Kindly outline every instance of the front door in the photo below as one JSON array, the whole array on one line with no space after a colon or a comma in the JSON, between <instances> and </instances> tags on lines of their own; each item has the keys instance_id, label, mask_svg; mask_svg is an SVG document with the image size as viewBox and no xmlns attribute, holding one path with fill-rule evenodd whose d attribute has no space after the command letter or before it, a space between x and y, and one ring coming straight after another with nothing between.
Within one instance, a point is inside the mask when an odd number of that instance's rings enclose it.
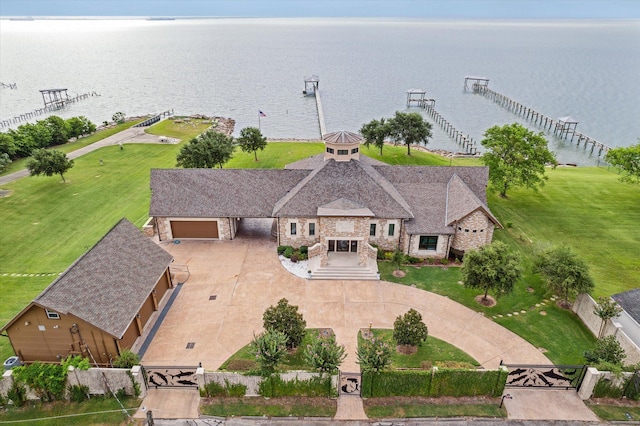
<instances>
[{"instance_id":1,"label":"front door","mask_svg":"<svg viewBox=\"0 0 640 426\"><path fill-rule=\"evenodd\" d=\"M349 252L356 253L358 250L358 240L328 240L328 252Z\"/></svg>"},{"instance_id":2,"label":"front door","mask_svg":"<svg viewBox=\"0 0 640 426\"><path fill-rule=\"evenodd\" d=\"M349 250L350 245L348 240L337 240L336 251L341 252L348 252Z\"/></svg>"}]
</instances>

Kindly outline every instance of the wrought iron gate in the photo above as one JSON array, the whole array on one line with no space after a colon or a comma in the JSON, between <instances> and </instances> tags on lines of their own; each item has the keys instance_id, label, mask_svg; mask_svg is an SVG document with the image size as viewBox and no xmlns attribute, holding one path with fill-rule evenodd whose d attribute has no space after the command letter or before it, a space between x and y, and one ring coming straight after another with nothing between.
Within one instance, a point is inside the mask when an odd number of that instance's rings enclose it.
<instances>
[{"instance_id":1,"label":"wrought iron gate","mask_svg":"<svg viewBox=\"0 0 640 426\"><path fill-rule=\"evenodd\" d=\"M549 389L579 389L585 376L587 365L507 365L508 375L506 383L506 387L532 388Z\"/></svg>"},{"instance_id":2,"label":"wrought iron gate","mask_svg":"<svg viewBox=\"0 0 640 426\"><path fill-rule=\"evenodd\" d=\"M197 388L198 386L196 375L197 366L143 366L144 376L148 387L163 388Z\"/></svg>"},{"instance_id":3,"label":"wrought iron gate","mask_svg":"<svg viewBox=\"0 0 640 426\"><path fill-rule=\"evenodd\" d=\"M362 377L361 373L356 373L340 372L339 379L339 395L352 395L361 396L361 389Z\"/></svg>"}]
</instances>

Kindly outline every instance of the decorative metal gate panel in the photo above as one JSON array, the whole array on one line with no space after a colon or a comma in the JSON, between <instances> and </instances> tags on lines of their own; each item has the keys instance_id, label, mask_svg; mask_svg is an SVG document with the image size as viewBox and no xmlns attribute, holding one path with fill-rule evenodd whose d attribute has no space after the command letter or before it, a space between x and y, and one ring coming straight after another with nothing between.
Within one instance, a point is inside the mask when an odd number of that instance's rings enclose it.
<instances>
[{"instance_id":1,"label":"decorative metal gate panel","mask_svg":"<svg viewBox=\"0 0 640 426\"><path fill-rule=\"evenodd\" d=\"M196 375L197 366L144 366L144 376L147 383L148 387L162 388L177 388L192 387L197 388L198 386Z\"/></svg>"},{"instance_id":2,"label":"decorative metal gate panel","mask_svg":"<svg viewBox=\"0 0 640 426\"><path fill-rule=\"evenodd\" d=\"M340 395L352 395L361 396L361 384L362 382L361 377L361 373L356 373L340 372L339 379Z\"/></svg>"},{"instance_id":3,"label":"decorative metal gate panel","mask_svg":"<svg viewBox=\"0 0 640 426\"><path fill-rule=\"evenodd\" d=\"M507 365L508 375L506 383L506 387L534 388L547 389L579 389L584 377L587 366L583 365Z\"/></svg>"}]
</instances>

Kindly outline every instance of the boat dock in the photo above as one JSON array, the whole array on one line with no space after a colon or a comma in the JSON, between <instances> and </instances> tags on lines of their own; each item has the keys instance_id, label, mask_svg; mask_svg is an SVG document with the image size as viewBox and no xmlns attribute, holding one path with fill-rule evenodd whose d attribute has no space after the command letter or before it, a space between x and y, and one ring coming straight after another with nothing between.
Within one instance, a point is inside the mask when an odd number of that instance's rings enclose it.
<instances>
[{"instance_id":1,"label":"boat dock","mask_svg":"<svg viewBox=\"0 0 640 426\"><path fill-rule=\"evenodd\" d=\"M322 139L323 135L327 133L324 115L319 87L319 77L316 75L311 75L304 78L305 88L303 92L304 96L313 96L315 97L318 116L320 135L320 139Z\"/></svg>"},{"instance_id":2,"label":"boat dock","mask_svg":"<svg viewBox=\"0 0 640 426\"><path fill-rule=\"evenodd\" d=\"M49 102L45 101L45 106L41 108L13 117L13 118L0 121L0 128L9 127L14 124L25 122L37 116L62 109L68 103L72 103L91 97L100 95L95 92L87 92L89 93L80 94L73 97L67 97L62 100L59 100L55 102Z\"/></svg>"},{"instance_id":3,"label":"boat dock","mask_svg":"<svg viewBox=\"0 0 640 426\"><path fill-rule=\"evenodd\" d=\"M493 90L488 87L489 79L481 77L466 76L464 82L464 87L465 91L471 89L473 93L480 94L491 100L515 114L539 126L558 137L572 142L575 140L578 147L582 143L585 150L590 143L590 153L597 151L598 158L608 152L611 147L595 139L576 130L578 122L575 118L568 116L554 119L538 112L508 97Z\"/></svg>"},{"instance_id":4,"label":"boat dock","mask_svg":"<svg viewBox=\"0 0 640 426\"><path fill-rule=\"evenodd\" d=\"M477 155L477 143L468 135L458 130L435 109L435 99L426 98L426 91L414 88L406 91L407 95L407 107L414 105L424 109L434 122L441 126L445 133L462 147L467 155Z\"/></svg>"}]
</instances>

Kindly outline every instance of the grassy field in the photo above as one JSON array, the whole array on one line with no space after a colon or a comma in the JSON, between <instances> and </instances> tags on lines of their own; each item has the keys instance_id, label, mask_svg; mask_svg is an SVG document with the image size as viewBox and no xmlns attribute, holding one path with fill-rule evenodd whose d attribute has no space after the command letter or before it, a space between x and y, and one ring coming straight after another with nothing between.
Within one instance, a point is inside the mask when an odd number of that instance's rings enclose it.
<instances>
[{"instance_id":1,"label":"grassy field","mask_svg":"<svg viewBox=\"0 0 640 426\"><path fill-rule=\"evenodd\" d=\"M393 351L391 368L421 368L423 360L434 366L443 365L449 362L466 363L472 366L479 366L480 364L466 353L452 345L442 340L429 336L415 354L408 355L402 354L395 350ZM372 332L376 338L381 338L393 343L393 330L387 329L373 329ZM363 337L360 333L357 338L360 345L363 341Z\"/></svg>"},{"instance_id":2,"label":"grassy field","mask_svg":"<svg viewBox=\"0 0 640 426\"><path fill-rule=\"evenodd\" d=\"M593 400L588 403L589 408L601 419L607 421L633 421L636 425L640 420L640 405L637 404L633 405L611 405L596 403Z\"/></svg>"},{"instance_id":3,"label":"grassy field","mask_svg":"<svg viewBox=\"0 0 640 426\"><path fill-rule=\"evenodd\" d=\"M47 403L33 402L21 408L10 408L0 411L0 423L33 424L40 426L99 425L114 425L127 424L127 417L123 414L120 406L114 398L95 397L81 403L71 403L61 402ZM136 398L127 398L122 402L129 414L133 415L141 401ZM85 414L90 413L105 412L100 414Z\"/></svg>"},{"instance_id":4,"label":"grassy field","mask_svg":"<svg viewBox=\"0 0 640 426\"><path fill-rule=\"evenodd\" d=\"M426 404L419 401L412 403L400 403L396 402L392 404L385 403L381 403L377 400L384 400L384 398L370 398L365 401L365 412L370 419L398 418L445 417L443 418L460 417L485 417L502 418L507 417L507 412L505 408L499 408L499 403L472 403L450 404L446 403L442 404L436 403Z\"/></svg>"},{"instance_id":5,"label":"grassy field","mask_svg":"<svg viewBox=\"0 0 640 426\"><path fill-rule=\"evenodd\" d=\"M205 415L224 417L241 416L295 417L333 417L337 409L337 403L335 399L311 397L279 398L211 398L204 400L200 407L201 413Z\"/></svg>"}]
</instances>

